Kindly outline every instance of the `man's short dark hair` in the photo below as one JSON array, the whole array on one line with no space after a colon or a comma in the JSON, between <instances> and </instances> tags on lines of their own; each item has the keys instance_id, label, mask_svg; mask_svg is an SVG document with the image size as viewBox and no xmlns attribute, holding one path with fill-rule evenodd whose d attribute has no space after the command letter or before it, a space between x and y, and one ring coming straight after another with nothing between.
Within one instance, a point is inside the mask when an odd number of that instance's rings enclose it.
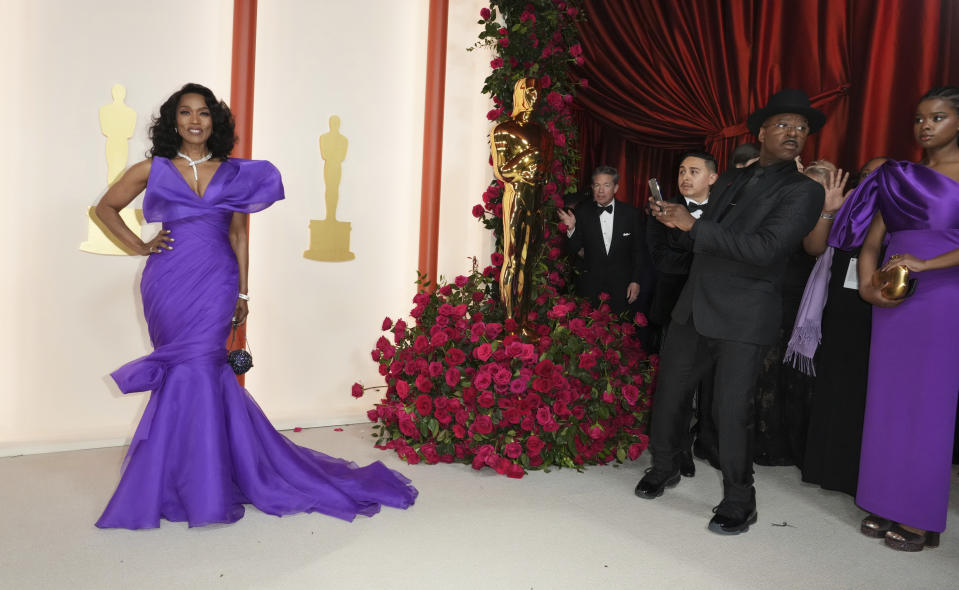
<instances>
[{"instance_id":1,"label":"man's short dark hair","mask_svg":"<svg viewBox=\"0 0 959 590\"><path fill-rule=\"evenodd\" d=\"M693 152L688 152L683 155L681 162L687 158L692 157L702 159L705 163L707 170L711 173L718 173L718 165L716 159L710 154L705 152L691 151Z\"/></svg>"},{"instance_id":2,"label":"man's short dark hair","mask_svg":"<svg viewBox=\"0 0 959 590\"><path fill-rule=\"evenodd\" d=\"M616 168L606 165L600 165L594 169L593 174L592 172L591 180L594 180L596 176L601 175L609 175L613 177L613 184L618 185L619 178L619 174Z\"/></svg>"},{"instance_id":3,"label":"man's short dark hair","mask_svg":"<svg viewBox=\"0 0 959 590\"><path fill-rule=\"evenodd\" d=\"M752 143L745 143L736 147L733 152L731 158L732 165L735 167L741 165L759 156L759 147Z\"/></svg>"}]
</instances>

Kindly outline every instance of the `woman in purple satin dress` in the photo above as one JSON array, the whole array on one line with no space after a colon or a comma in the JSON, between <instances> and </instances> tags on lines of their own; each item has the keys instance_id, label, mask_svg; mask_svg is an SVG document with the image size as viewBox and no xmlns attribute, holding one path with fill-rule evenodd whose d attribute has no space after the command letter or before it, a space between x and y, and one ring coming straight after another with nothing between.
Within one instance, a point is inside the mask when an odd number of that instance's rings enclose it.
<instances>
[{"instance_id":1,"label":"woman in purple satin dress","mask_svg":"<svg viewBox=\"0 0 959 590\"><path fill-rule=\"evenodd\" d=\"M96 208L99 218L123 243L137 253L149 257L140 283L143 305L154 352L117 369L112 375L123 392L153 391L130 446L119 485L96 526L103 528L157 528L161 519L188 522L191 527L240 520L247 502L267 513L279 516L301 512L318 512L348 520L377 513L382 505L407 509L418 495L407 478L378 462L364 467L297 446L277 432L231 371L225 346L233 322L243 323L248 315L247 274L248 260L247 215L264 209L284 197L280 174L270 162L228 158L234 144L234 123L228 107L203 86L188 83L163 104L150 132L153 145L148 159L133 166L110 188ZM144 216L149 222L164 222L161 232L146 244L122 222L118 212L145 189Z\"/></svg>"},{"instance_id":2,"label":"woman in purple satin dress","mask_svg":"<svg viewBox=\"0 0 959 590\"><path fill-rule=\"evenodd\" d=\"M953 438L959 382L959 314L954 312L959 292L959 87L944 87L931 90L919 101L914 122L914 133L925 154L921 163L888 161L851 195L852 202L839 213L830 245L847 249L863 243L858 266L859 295L874 306L868 381L857 503L870 513L862 522L861 531L869 537L883 538L889 547L912 552L938 545L939 533L945 529L949 492ZM886 298L871 280L876 268L889 269L904 264L918 282L914 294L898 301ZM885 256L879 256L885 242Z\"/></svg>"}]
</instances>

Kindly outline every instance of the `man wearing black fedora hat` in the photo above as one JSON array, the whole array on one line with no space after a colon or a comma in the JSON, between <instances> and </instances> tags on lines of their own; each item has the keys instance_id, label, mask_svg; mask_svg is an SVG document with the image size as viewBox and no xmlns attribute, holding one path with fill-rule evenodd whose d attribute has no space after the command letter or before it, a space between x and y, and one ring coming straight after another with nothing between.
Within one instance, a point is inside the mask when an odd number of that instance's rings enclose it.
<instances>
[{"instance_id":1,"label":"man wearing black fedora hat","mask_svg":"<svg viewBox=\"0 0 959 590\"><path fill-rule=\"evenodd\" d=\"M748 117L747 126L760 142L759 161L746 168L728 170L713 184L709 207L698 221L679 203L652 204L652 215L663 224L683 231L679 243L694 254L689 276L673 310L671 327L662 348L658 384L652 412L651 441L652 466L636 486L637 496L654 499L681 480L678 461L691 413L691 399L697 383L714 368L713 417L718 434L720 464L723 475L723 500L715 509L707 529L720 534L736 534L747 531L757 518L752 466L753 391L766 349L776 341L781 317L781 288L787 257L813 228L823 208L824 192L822 186L798 172L794 159L801 153L808 135L819 130L825 123L825 114L811 106L806 93L788 88L775 94L765 106Z\"/></svg>"}]
</instances>

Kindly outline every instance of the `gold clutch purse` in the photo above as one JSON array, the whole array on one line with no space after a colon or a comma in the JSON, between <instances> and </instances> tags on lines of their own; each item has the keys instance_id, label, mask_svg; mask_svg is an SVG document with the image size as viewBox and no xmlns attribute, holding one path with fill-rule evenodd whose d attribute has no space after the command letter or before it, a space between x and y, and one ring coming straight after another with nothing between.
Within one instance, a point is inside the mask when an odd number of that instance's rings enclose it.
<instances>
[{"instance_id":1,"label":"gold clutch purse","mask_svg":"<svg viewBox=\"0 0 959 590\"><path fill-rule=\"evenodd\" d=\"M909 270L905 265L900 265L886 271L882 271L877 269L872 278L873 285L878 287L884 284L886 285L880 290L884 297L894 300L903 299L913 294L917 284L917 279L913 278L909 279Z\"/></svg>"}]
</instances>

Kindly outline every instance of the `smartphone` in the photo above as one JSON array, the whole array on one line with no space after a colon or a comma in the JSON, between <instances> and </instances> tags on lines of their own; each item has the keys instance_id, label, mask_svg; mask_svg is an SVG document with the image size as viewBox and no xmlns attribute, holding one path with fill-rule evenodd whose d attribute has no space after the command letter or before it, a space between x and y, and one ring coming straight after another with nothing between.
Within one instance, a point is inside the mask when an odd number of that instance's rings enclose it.
<instances>
[{"instance_id":1,"label":"smartphone","mask_svg":"<svg viewBox=\"0 0 959 590\"><path fill-rule=\"evenodd\" d=\"M648 182L652 197L655 201L662 202L663 199L658 181L656 178L651 178Z\"/></svg>"}]
</instances>

